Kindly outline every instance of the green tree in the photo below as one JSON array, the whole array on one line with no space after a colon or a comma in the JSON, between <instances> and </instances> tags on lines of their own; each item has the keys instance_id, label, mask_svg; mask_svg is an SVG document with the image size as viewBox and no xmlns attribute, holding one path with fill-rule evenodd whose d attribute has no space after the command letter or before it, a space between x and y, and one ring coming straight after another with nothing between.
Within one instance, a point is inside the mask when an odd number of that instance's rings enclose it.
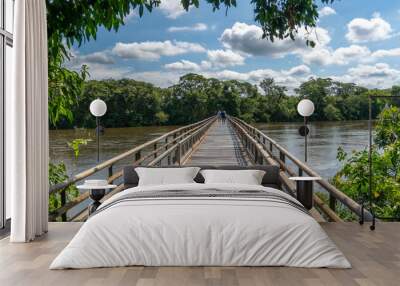
<instances>
[{"instance_id":1,"label":"green tree","mask_svg":"<svg viewBox=\"0 0 400 286\"><path fill-rule=\"evenodd\" d=\"M378 117L378 121L376 127L376 132L375 143L381 148L388 145L393 144L399 139L400 135L400 111L398 107L392 106L393 107L386 108L382 111Z\"/></svg>"},{"instance_id":2,"label":"green tree","mask_svg":"<svg viewBox=\"0 0 400 286\"><path fill-rule=\"evenodd\" d=\"M324 109L324 113L327 120L332 121L337 121L342 119L342 116L339 109L337 108L332 104L328 104Z\"/></svg>"},{"instance_id":3,"label":"green tree","mask_svg":"<svg viewBox=\"0 0 400 286\"><path fill-rule=\"evenodd\" d=\"M95 118L87 111L91 101L97 98L102 98L113 112L109 112L101 119L101 124L106 127L116 127L145 126L163 124L185 124L196 121L215 114L220 110L225 110L228 114L237 116L249 122L286 122L303 120L297 113L297 103L304 97L304 93L287 95L284 88L275 84L273 80L269 80L267 85L263 85L264 91L259 87L249 83L235 80L224 81L191 73L183 76L177 84L165 89L156 87L151 84L128 79L116 80L87 81L83 83L83 91L77 98L77 104L73 105L70 112L74 114L73 122L61 121L54 126L58 128L87 127L92 129L95 125ZM324 92L320 99L325 102L323 110L315 109L320 114L319 118L312 117L313 120L355 120L368 118L368 96L373 95L390 96L390 90L370 90L351 84L346 84L331 81L331 83L323 88ZM375 99L372 108L374 119L388 103L388 98ZM302 84L304 90L308 90L309 86L316 86L315 82L326 82L322 79L318 80L312 79ZM337 86L348 86L341 91Z\"/></svg>"},{"instance_id":4,"label":"green tree","mask_svg":"<svg viewBox=\"0 0 400 286\"><path fill-rule=\"evenodd\" d=\"M382 111L380 115L376 126L377 132L377 144L372 147L371 161L372 163L372 198L374 210L378 216L389 217L400 217L400 142L397 138L400 129L399 110L396 108L390 108ZM333 178L333 183L342 191L357 201L362 202L369 201L369 163L368 150L363 150L347 154L340 148L338 151L338 160L344 163L342 167ZM388 123L387 119L390 119Z\"/></svg>"},{"instance_id":5,"label":"green tree","mask_svg":"<svg viewBox=\"0 0 400 286\"><path fill-rule=\"evenodd\" d=\"M297 91L301 98L307 98L314 102L315 107L315 111L313 115L313 119L318 120L324 120L326 119L324 115L324 110L327 104L327 98L330 94L332 84L332 80L328 78L324 79L324 78L313 78L308 81L301 84Z\"/></svg>"}]
</instances>

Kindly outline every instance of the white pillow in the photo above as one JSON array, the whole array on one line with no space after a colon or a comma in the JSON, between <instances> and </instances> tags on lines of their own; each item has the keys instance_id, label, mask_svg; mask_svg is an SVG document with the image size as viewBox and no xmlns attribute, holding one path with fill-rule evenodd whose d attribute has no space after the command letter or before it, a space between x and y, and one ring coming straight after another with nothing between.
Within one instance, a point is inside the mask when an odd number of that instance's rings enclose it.
<instances>
[{"instance_id":1,"label":"white pillow","mask_svg":"<svg viewBox=\"0 0 400 286\"><path fill-rule=\"evenodd\" d=\"M138 167L134 169L137 173L139 178L138 186L159 185L173 184L177 184L194 183L194 179L201 168L196 167L174 168L150 168Z\"/></svg>"},{"instance_id":2,"label":"white pillow","mask_svg":"<svg viewBox=\"0 0 400 286\"><path fill-rule=\"evenodd\" d=\"M213 183L231 183L238 184L257 185L261 185L264 174L265 176L265 171L259 170L217 170L207 169L200 172L204 178L206 184Z\"/></svg>"}]
</instances>

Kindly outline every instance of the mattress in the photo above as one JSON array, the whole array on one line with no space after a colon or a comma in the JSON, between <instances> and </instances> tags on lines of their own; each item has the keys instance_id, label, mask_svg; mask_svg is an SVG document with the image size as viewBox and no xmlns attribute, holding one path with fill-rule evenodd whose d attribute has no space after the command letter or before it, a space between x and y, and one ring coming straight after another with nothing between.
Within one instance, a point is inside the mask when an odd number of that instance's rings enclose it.
<instances>
[{"instance_id":1,"label":"mattress","mask_svg":"<svg viewBox=\"0 0 400 286\"><path fill-rule=\"evenodd\" d=\"M307 212L296 199L279 190L262 186L231 184L200 184L194 183L158 186L147 186L131 188L115 195L103 203L81 228L72 240L50 265L50 269L112 267L140 265L147 266L272 266L350 268L350 264L343 254L315 220Z\"/></svg>"}]
</instances>

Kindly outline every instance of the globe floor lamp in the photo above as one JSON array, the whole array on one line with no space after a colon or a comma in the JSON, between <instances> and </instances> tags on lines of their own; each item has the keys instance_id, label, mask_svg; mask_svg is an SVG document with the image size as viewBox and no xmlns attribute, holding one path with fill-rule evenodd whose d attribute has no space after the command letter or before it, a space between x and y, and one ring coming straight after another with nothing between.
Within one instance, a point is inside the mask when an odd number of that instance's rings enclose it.
<instances>
[{"instance_id":1,"label":"globe floor lamp","mask_svg":"<svg viewBox=\"0 0 400 286\"><path fill-rule=\"evenodd\" d=\"M306 163L308 158L307 149L308 151L307 142L307 136L309 132L309 130L307 126L307 117L311 116L314 112L315 108L313 103L311 100L307 99L302 99L297 106L297 110L300 115L304 117L304 124L301 128L300 126L299 132L301 136L304 136L305 140L305 153L304 155L305 161Z\"/></svg>"},{"instance_id":2,"label":"globe floor lamp","mask_svg":"<svg viewBox=\"0 0 400 286\"><path fill-rule=\"evenodd\" d=\"M91 102L91 103L89 108L92 115L96 117L96 130L97 150L97 162L99 162L100 156L100 117L101 117L105 114L107 110L107 106L105 102L100 99L96 99Z\"/></svg>"}]
</instances>

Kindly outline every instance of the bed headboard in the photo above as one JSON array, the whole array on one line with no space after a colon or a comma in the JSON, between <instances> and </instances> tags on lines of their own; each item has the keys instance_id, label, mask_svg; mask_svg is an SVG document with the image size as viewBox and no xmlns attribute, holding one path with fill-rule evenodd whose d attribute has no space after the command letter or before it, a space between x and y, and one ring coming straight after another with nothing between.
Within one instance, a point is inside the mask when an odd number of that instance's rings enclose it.
<instances>
[{"instance_id":1,"label":"bed headboard","mask_svg":"<svg viewBox=\"0 0 400 286\"><path fill-rule=\"evenodd\" d=\"M246 170L251 169L260 170L264 170L266 173L263 178L262 183L263 186L276 188L280 190L281 186L279 175L280 170L278 166L268 165L239 166L223 165L218 166L206 165L199 165L200 169L209 169L232 170ZM139 179L138 175L135 170L135 166L127 166L123 168L123 173L124 187L127 188L135 187L138 185ZM200 173L194 178L195 182L200 183L204 183L204 178ZM166 166L164 167L153 167L156 168L180 168L180 166ZM193 167L189 165L187 166L181 166L184 167Z\"/></svg>"}]
</instances>

